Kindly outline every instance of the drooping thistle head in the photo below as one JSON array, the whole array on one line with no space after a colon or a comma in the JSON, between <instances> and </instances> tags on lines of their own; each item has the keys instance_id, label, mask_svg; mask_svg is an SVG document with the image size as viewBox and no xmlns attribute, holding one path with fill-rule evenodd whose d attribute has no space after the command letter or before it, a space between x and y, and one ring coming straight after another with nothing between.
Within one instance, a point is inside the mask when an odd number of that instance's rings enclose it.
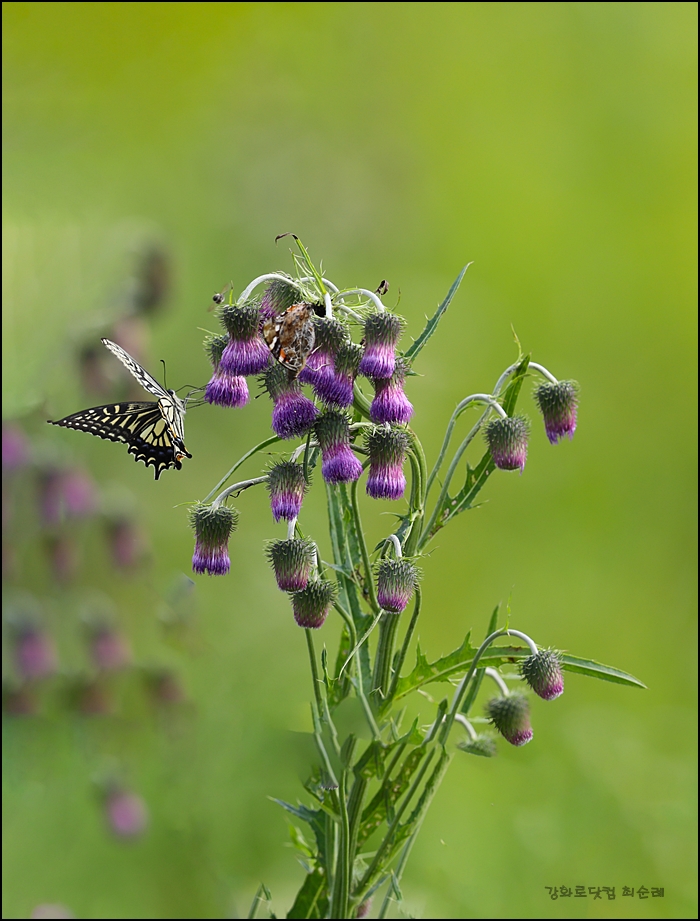
<instances>
[{"instance_id":1,"label":"drooping thistle head","mask_svg":"<svg viewBox=\"0 0 700 921\"><path fill-rule=\"evenodd\" d=\"M212 404L232 408L237 408L246 404L249 399L249 393L245 377L233 374L221 367L222 356L230 341L229 334L221 334L207 337L204 342L204 346L213 368L213 375L205 389L204 400Z\"/></svg>"},{"instance_id":2,"label":"drooping thistle head","mask_svg":"<svg viewBox=\"0 0 700 921\"><path fill-rule=\"evenodd\" d=\"M349 420L345 413L333 410L329 410L319 417L314 426L314 430L322 452L322 474L327 483L333 484L351 482L359 478L362 472L362 465L353 453L350 443Z\"/></svg>"},{"instance_id":3,"label":"drooping thistle head","mask_svg":"<svg viewBox=\"0 0 700 921\"><path fill-rule=\"evenodd\" d=\"M221 320L229 335L230 339L223 352L220 361L220 367L224 372L237 376L245 376L259 374L270 364L271 359L270 352L260 334L260 311L256 303L241 307L226 305L220 311Z\"/></svg>"},{"instance_id":4,"label":"drooping thistle head","mask_svg":"<svg viewBox=\"0 0 700 921\"><path fill-rule=\"evenodd\" d=\"M519 470L522 474L526 461L530 425L526 417L522 415L517 415L505 418L498 416L487 424L485 431L485 437L494 463L500 470Z\"/></svg>"},{"instance_id":5,"label":"drooping thistle head","mask_svg":"<svg viewBox=\"0 0 700 921\"><path fill-rule=\"evenodd\" d=\"M526 696L518 691L506 696L495 697L488 701L485 708L486 714L500 734L511 744L515 746L521 746L529 742L534 737L530 722L529 704Z\"/></svg>"},{"instance_id":6,"label":"drooping thistle head","mask_svg":"<svg viewBox=\"0 0 700 921\"><path fill-rule=\"evenodd\" d=\"M281 461L271 467L268 476L267 487L269 492L272 512L275 521L283 520L291 521L298 517L306 489L306 484L302 465L289 461Z\"/></svg>"},{"instance_id":7,"label":"drooping thistle head","mask_svg":"<svg viewBox=\"0 0 700 921\"><path fill-rule=\"evenodd\" d=\"M230 571L230 559L228 553L228 543L231 533L236 529L239 517L237 510L224 505L214 506L199 503L193 507L190 516L190 522L195 532L196 542L192 562L193 571L200 574L225 575Z\"/></svg>"},{"instance_id":8,"label":"drooping thistle head","mask_svg":"<svg viewBox=\"0 0 700 921\"><path fill-rule=\"evenodd\" d=\"M298 625L305 628L318 629L323 625L330 609L336 598L337 588L335 584L323 579L308 581L308 583L304 589L291 595L294 618Z\"/></svg>"},{"instance_id":9,"label":"drooping thistle head","mask_svg":"<svg viewBox=\"0 0 700 921\"><path fill-rule=\"evenodd\" d=\"M273 280L267 285L260 304L260 315L263 320L271 319L279 315L300 300L300 290L290 277L289 282L281 278Z\"/></svg>"},{"instance_id":10,"label":"drooping thistle head","mask_svg":"<svg viewBox=\"0 0 700 921\"><path fill-rule=\"evenodd\" d=\"M387 424L376 426L370 430L367 439L367 444L370 460L370 468L366 488L367 494L373 498L397 500L403 496L406 483L403 467L409 442L408 433L402 429Z\"/></svg>"},{"instance_id":11,"label":"drooping thistle head","mask_svg":"<svg viewBox=\"0 0 700 921\"><path fill-rule=\"evenodd\" d=\"M418 579L418 570L409 560L386 558L381 560L377 568L377 599L381 608L392 613L400 613L406 608L414 592Z\"/></svg>"},{"instance_id":12,"label":"drooping thistle head","mask_svg":"<svg viewBox=\"0 0 700 921\"><path fill-rule=\"evenodd\" d=\"M403 324L402 319L398 316L385 310L378 310L369 314L365 320L364 329L365 349L359 368L360 373L373 380L390 378L394 372L396 361L395 349L401 335Z\"/></svg>"},{"instance_id":13,"label":"drooping thistle head","mask_svg":"<svg viewBox=\"0 0 700 921\"><path fill-rule=\"evenodd\" d=\"M343 409L351 406L353 401L353 387L362 355L362 347L346 338L340 346L333 360L333 373L327 375L321 388L315 387L316 392L327 406Z\"/></svg>"},{"instance_id":14,"label":"drooping thistle head","mask_svg":"<svg viewBox=\"0 0 700 921\"><path fill-rule=\"evenodd\" d=\"M263 376L264 386L273 401L272 428L280 438L287 439L298 437L307 433L318 415L318 410L310 399L303 394L299 382L291 377L289 371L277 362L268 367Z\"/></svg>"},{"instance_id":15,"label":"drooping thistle head","mask_svg":"<svg viewBox=\"0 0 700 921\"><path fill-rule=\"evenodd\" d=\"M523 660L520 666L520 672L532 690L540 697L545 700L552 700L563 694L564 686L560 655L557 651L541 649L536 653Z\"/></svg>"},{"instance_id":16,"label":"drooping thistle head","mask_svg":"<svg viewBox=\"0 0 700 921\"><path fill-rule=\"evenodd\" d=\"M267 553L275 574L277 584L280 590L287 592L298 592L306 588L311 574L316 552L315 544L311 541L294 538L293 539L273 541L268 547Z\"/></svg>"},{"instance_id":17,"label":"drooping thistle head","mask_svg":"<svg viewBox=\"0 0 700 921\"><path fill-rule=\"evenodd\" d=\"M544 420L546 433L551 444L556 444L565 436L572 440L576 428L579 387L577 382L570 380L555 383L547 381L542 383L535 389L534 396Z\"/></svg>"},{"instance_id":18,"label":"drooping thistle head","mask_svg":"<svg viewBox=\"0 0 700 921\"><path fill-rule=\"evenodd\" d=\"M370 419L376 423L395 423L404 424L408 423L413 414L414 410L403 389L405 378L410 368L410 364L405 358L397 358L393 374L388 379L374 379L375 395L370 407Z\"/></svg>"}]
</instances>

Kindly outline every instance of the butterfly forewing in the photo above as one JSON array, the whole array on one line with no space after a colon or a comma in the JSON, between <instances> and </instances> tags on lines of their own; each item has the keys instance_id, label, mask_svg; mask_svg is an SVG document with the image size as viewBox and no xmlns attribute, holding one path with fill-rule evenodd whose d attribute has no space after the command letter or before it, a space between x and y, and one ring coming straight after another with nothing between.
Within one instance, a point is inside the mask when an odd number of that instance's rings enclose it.
<instances>
[{"instance_id":1,"label":"butterfly forewing","mask_svg":"<svg viewBox=\"0 0 700 921\"><path fill-rule=\"evenodd\" d=\"M266 321L263 327L263 335L274 358L296 375L300 373L314 347L315 341L314 319L315 315L313 304L301 303L290 306L281 315Z\"/></svg>"},{"instance_id":2,"label":"butterfly forewing","mask_svg":"<svg viewBox=\"0 0 700 921\"><path fill-rule=\"evenodd\" d=\"M161 471L171 468L180 469L183 457L191 457L184 446L184 405L174 393L165 389L123 349L109 340L103 339L105 346L116 355L139 382L143 388L159 398L157 402L125 402L94 407L73 414L51 424L86 432L106 440L125 443L136 461L141 461L147 466L153 466L155 479L159 478Z\"/></svg>"}]
</instances>

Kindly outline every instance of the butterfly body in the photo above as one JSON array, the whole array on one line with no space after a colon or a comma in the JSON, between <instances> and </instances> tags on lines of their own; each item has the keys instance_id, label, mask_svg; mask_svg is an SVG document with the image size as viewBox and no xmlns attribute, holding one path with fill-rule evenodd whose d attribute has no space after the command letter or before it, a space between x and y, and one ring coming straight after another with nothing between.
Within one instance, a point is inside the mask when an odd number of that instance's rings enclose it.
<instances>
[{"instance_id":1,"label":"butterfly body","mask_svg":"<svg viewBox=\"0 0 700 921\"><path fill-rule=\"evenodd\" d=\"M266 320L263 326L263 335L273 357L292 372L295 377L300 373L314 347L315 341L315 332L314 325L315 309L312 304L304 302L290 306L279 316Z\"/></svg>"},{"instance_id":2,"label":"butterfly body","mask_svg":"<svg viewBox=\"0 0 700 921\"><path fill-rule=\"evenodd\" d=\"M185 405L173 391L165 389L153 378L126 352L110 340L102 339L103 344L118 357L146 391L158 397L156 402L127 401L90 408L51 423L59 426L87 432L103 439L127 444L129 453L147 466L154 466L154 475L157 480L164 469L181 469L183 459L191 457L184 444L184 425Z\"/></svg>"}]
</instances>

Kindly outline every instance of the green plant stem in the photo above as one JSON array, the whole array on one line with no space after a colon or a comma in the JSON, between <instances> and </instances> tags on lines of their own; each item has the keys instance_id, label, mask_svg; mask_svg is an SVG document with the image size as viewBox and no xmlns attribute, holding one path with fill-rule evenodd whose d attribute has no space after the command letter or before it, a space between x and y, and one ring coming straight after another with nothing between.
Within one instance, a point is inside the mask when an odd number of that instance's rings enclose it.
<instances>
[{"instance_id":1,"label":"green plant stem","mask_svg":"<svg viewBox=\"0 0 700 921\"><path fill-rule=\"evenodd\" d=\"M241 465L249 458L266 447L281 440L278 436L272 436L257 445L241 457L202 501L205 503L218 492L218 491Z\"/></svg>"},{"instance_id":2,"label":"green plant stem","mask_svg":"<svg viewBox=\"0 0 700 921\"><path fill-rule=\"evenodd\" d=\"M350 828L346 796L346 786L347 768L340 772L338 792L338 801L340 816L340 840L336 858L333 890L330 917L334 919L346 919L348 915L348 901L351 872L350 857Z\"/></svg>"},{"instance_id":3,"label":"green plant stem","mask_svg":"<svg viewBox=\"0 0 700 921\"><path fill-rule=\"evenodd\" d=\"M371 731L374 738L379 740L381 733L376 721L370 705L365 694L360 660L359 656L355 658L356 666L356 683L355 687ZM352 646L353 649L357 644L357 637L354 623L350 615L336 599L334 606L343 619L348 629Z\"/></svg>"},{"instance_id":4,"label":"green plant stem","mask_svg":"<svg viewBox=\"0 0 700 921\"><path fill-rule=\"evenodd\" d=\"M305 629L308 650L312 675L314 694L318 714L323 713L323 702L321 694L319 677L312 635L310 629Z\"/></svg>"},{"instance_id":5,"label":"green plant stem","mask_svg":"<svg viewBox=\"0 0 700 921\"><path fill-rule=\"evenodd\" d=\"M353 482L351 490L351 502L359 544L365 572L365 582L369 598L370 605L375 615L379 613L380 607L378 603L371 564L362 526L357 495L358 480ZM369 461L363 463L363 469L368 465Z\"/></svg>"},{"instance_id":6,"label":"green plant stem","mask_svg":"<svg viewBox=\"0 0 700 921\"><path fill-rule=\"evenodd\" d=\"M388 699L392 700L395 694L400 675L417 623L420 614L422 598L422 593L419 585L415 586L415 596L413 612L404 639L402 646L394 666L394 672L392 681L388 695Z\"/></svg>"},{"instance_id":7,"label":"green plant stem","mask_svg":"<svg viewBox=\"0 0 700 921\"><path fill-rule=\"evenodd\" d=\"M375 657L375 665L372 686L372 693L377 694L376 705L380 706L386 698L391 674L391 663L393 656L394 642L398 626L399 615L384 611L379 629L379 641Z\"/></svg>"}]
</instances>

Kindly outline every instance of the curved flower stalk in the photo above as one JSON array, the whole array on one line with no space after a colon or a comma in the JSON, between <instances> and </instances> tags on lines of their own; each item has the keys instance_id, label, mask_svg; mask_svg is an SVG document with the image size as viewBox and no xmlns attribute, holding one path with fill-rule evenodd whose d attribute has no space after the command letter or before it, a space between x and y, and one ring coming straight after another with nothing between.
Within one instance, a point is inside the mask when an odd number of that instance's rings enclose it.
<instances>
[{"instance_id":1,"label":"curved flower stalk","mask_svg":"<svg viewBox=\"0 0 700 921\"><path fill-rule=\"evenodd\" d=\"M433 534L470 507L494 471L524 469L530 426L517 407L525 376L533 372L545 377L534 393L550 442L574 434L579 388L570 381L559 382L545 368L522 356L502 373L491 393L475 393L460 402L451 417L430 475L419 436L406 426L414 411L403 390L405 378L445 314L466 271L466 266L425 328L403 355L396 353L405 321L382 304L386 282L375 292L362 288L340 289L317 269L296 237L296 278L275 272L257 277L222 314L227 334L207 346L214 370L209 392L223 405L236 405L226 373L241 377L264 367L263 383L273 402L271 420L276 436L253 447L231 467L206 499L221 491L210 506L200 504L192 513L197 540L194 571L220 575L229 570L228 540L238 518L223 500L265 482L274 522L286 524L286 532L267 545L278 588L287 593L295 623L304 630L311 673L313 733L317 755L305 787L312 798L306 806L280 805L313 828L316 845L306 857L309 871L288 917L364 918L376 893L386 887L377 915L384 918L423 820L452 758L451 732L456 722L467 734L455 746L464 753L490 758L496 751L495 735L477 733L469 718L485 678L497 683L498 694L481 702L492 725L505 741L519 748L534 738L528 700L521 689L510 690L498 668L516 662L522 679L543 701L561 696L565 669L639 686L641 682L615 669L539 647L527 634L498 626L498 608L492 615L484 642L476 649L467 637L455 651L432 662L418 649L414 668L406 667L421 613L433 599L421 593L418 565ZM300 299L317 306L316 339L318 346L297 378L260 349L260 318L278 315ZM434 681L454 678L458 683L451 700L436 705L427 730L400 725L403 698ZM358 480L367 468L366 495L394 501L398 521L374 548L366 535ZM306 492L325 489L330 537L326 546L301 531ZM223 488L233 472L276 442L283 452L262 475ZM335 715L348 697L356 697L368 728L364 740L354 731L343 734ZM313 635L333 617L339 618L340 642L335 659L316 653ZM482 414L449 458L451 439L460 415L478 403ZM476 435L483 430L487 448L481 458L465 464L465 454L477 446ZM369 379L375 393L370 401L357 374ZM441 484L429 515L426 508L435 481ZM302 439L285 454L279 439ZM266 285L259 307L253 298L256 287ZM307 383L323 410L301 389ZM320 464L322 476L311 486L313 470ZM408 459L411 473L409 490L403 466Z\"/></svg>"}]
</instances>

